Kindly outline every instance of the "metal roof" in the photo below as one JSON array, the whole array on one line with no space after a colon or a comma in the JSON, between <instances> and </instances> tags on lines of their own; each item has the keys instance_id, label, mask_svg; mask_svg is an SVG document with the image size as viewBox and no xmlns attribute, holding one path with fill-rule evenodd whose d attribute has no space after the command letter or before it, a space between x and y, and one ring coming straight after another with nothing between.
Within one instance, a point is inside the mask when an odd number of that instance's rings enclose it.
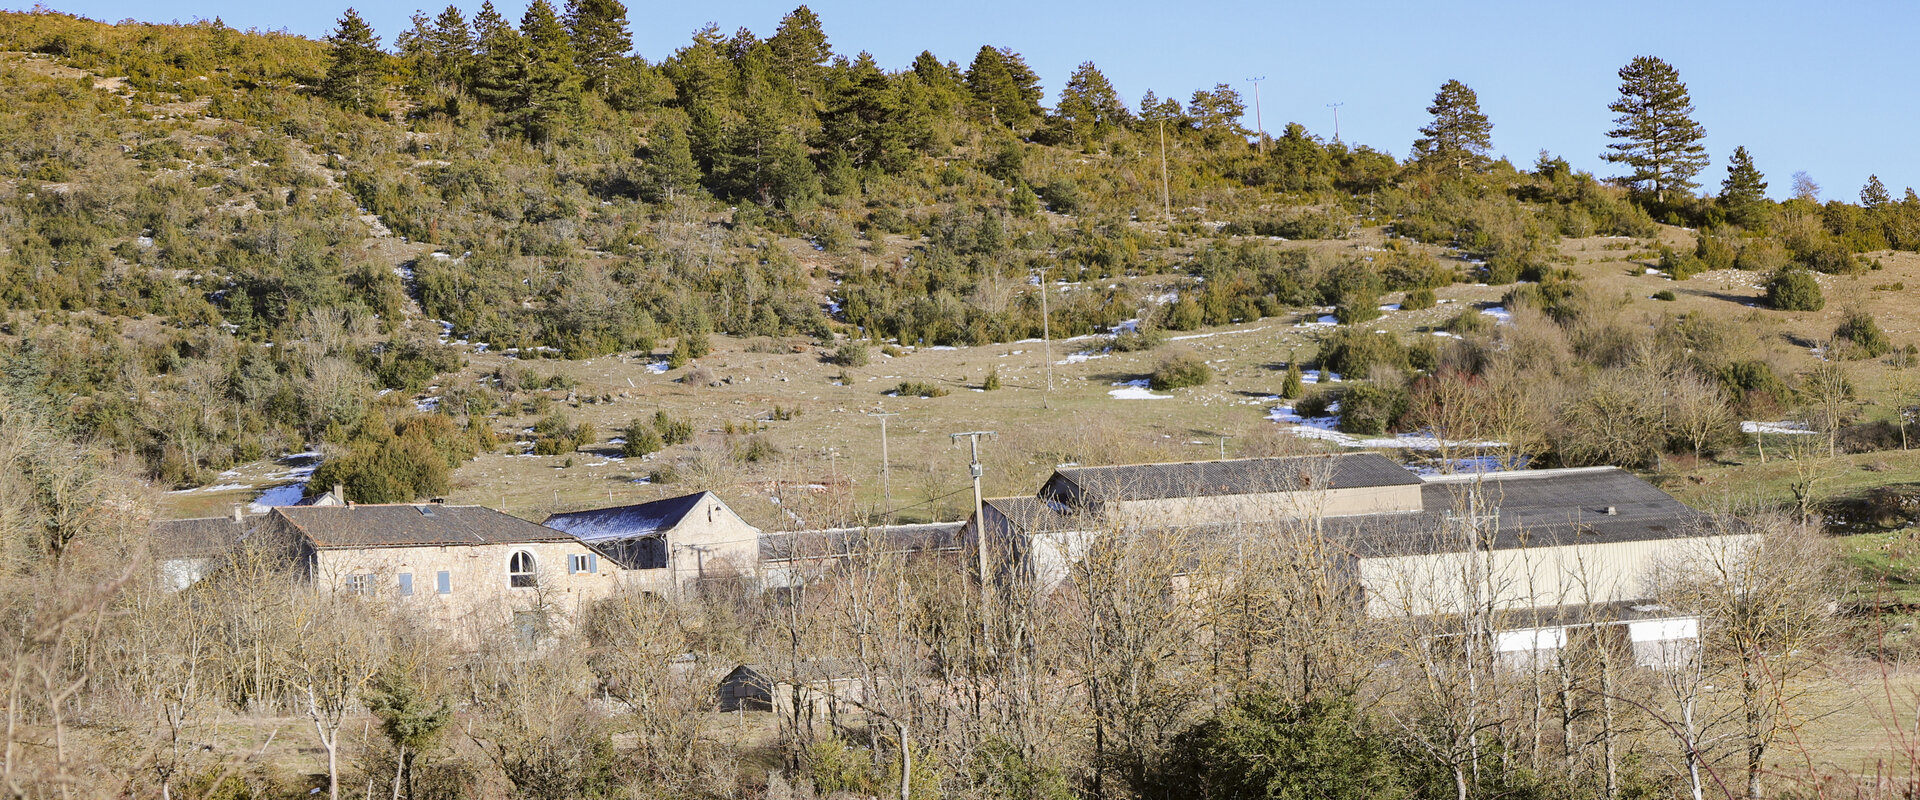
<instances>
[{"instance_id":1,"label":"metal roof","mask_svg":"<svg viewBox=\"0 0 1920 800\"><path fill-rule=\"evenodd\" d=\"M1420 479L1399 464L1375 452L1291 457L1167 463L1058 469L1039 493L1043 497L1071 503L1082 496L1091 501L1122 501L1420 484Z\"/></svg>"},{"instance_id":2,"label":"metal roof","mask_svg":"<svg viewBox=\"0 0 1920 800\"><path fill-rule=\"evenodd\" d=\"M151 528L150 548L154 559L204 558L220 555L231 549L261 519L258 515L237 520L231 516L153 521Z\"/></svg>"},{"instance_id":3,"label":"metal roof","mask_svg":"<svg viewBox=\"0 0 1920 800\"><path fill-rule=\"evenodd\" d=\"M1344 541L1360 556L1416 555L1465 550L1465 521L1473 516L1467 502L1473 490L1480 491L1481 522L1494 531L1493 549L1637 541L1723 534L1731 531L1715 527L1713 517L1694 509L1626 471L1611 467L1495 473L1479 476L1449 476L1428 481L1422 489L1423 512L1330 518L1325 522L1329 534Z\"/></svg>"},{"instance_id":4,"label":"metal roof","mask_svg":"<svg viewBox=\"0 0 1920 800\"><path fill-rule=\"evenodd\" d=\"M546 527L566 533L585 541L595 541L632 538L655 534L675 527L711 493L705 491L646 503L586 510L551 515L543 523Z\"/></svg>"},{"instance_id":5,"label":"metal roof","mask_svg":"<svg viewBox=\"0 0 1920 800\"><path fill-rule=\"evenodd\" d=\"M931 552L959 548L958 534L965 524L961 522L933 523L826 529L785 532L763 533L759 538L760 557L764 561L783 561L799 559L844 557L860 552L905 553Z\"/></svg>"}]
</instances>

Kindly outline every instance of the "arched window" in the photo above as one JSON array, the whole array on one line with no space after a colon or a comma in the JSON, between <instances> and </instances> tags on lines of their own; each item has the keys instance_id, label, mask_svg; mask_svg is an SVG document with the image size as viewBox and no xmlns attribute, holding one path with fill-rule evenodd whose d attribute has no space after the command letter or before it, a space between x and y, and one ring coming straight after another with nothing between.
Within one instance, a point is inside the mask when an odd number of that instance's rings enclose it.
<instances>
[{"instance_id":1,"label":"arched window","mask_svg":"<svg viewBox=\"0 0 1920 800\"><path fill-rule=\"evenodd\" d=\"M537 572L535 560L531 553L520 551L512 554L509 563L509 569L510 587L537 587Z\"/></svg>"}]
</instances>

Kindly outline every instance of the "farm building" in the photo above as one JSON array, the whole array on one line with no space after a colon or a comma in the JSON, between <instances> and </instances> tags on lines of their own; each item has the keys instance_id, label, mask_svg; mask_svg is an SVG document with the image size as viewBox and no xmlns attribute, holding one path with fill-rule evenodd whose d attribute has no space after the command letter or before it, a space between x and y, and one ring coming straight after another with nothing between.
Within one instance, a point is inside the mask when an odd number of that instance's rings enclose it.
<instances>
[{"instance_id":1,"label":"farm building","mask_svg":"<svg viewBox=\"0 0 1920 800\"><path fill-rule=\"evenodd\" d=\"M683 588L702 579L751 575L758 565L761 530L743 519L715 494L705 491L646 503L553 514L544 521L544 526L607 553L620 567L633 573L628 579L653 591Z\"/></svg>"},{"instance_id":2,"label":"farm building","mask_svg":"<svg viewBox=\"0 0 1920 800\"><path fill-rule=\"evenodd\" d=\"M227 555L260 518L243 515L240 506L235 506L230 516L155 521L151 528L150 550L163 586L174 591L182 590L197 582L219 566Z\"/></svg>"},{"instance_id":3,"label":"farm building","mask_svg":"<svg viewBox=\"0 0 1920 800\"><path fill-rule=\"evenodd\" d=\"M803 660L791 667L771 664L742 664L723 677L718 686L718 710L723 711L775 711L792 712L797 701L803 714L810 716L833 716L846 709L851 703L864 702L862 674L856 662L840 659Z\"/></svg>"},{"instance_id":4,"label":"farm building","mask_svg":"<svg viewBox=\"0 0 1920 800\"><path fill-rule=\"evenodd\" d=\"M1377 453L1059 470L1033 496L985 500L981 520L969 522L962 539L971 548L980 527L1001 581L1018 581L1042 593L1053 591L1095 538L1119 531L1163 530L1199 537L1257 535L1278 525L1312 525L1337 552L1338 569L1352 580L1365 613L1375 617L1446 616L1473 608L1538 619L1559 608L1609 608L1640 650L1697 634L1697 621L1627 611L1651 596L1653 577L1662 566L1686 558L1737 553L1757 540L1743 528L1726 527L1625 471L1609 467L1504 472L1420 478ZM1502 633L1504 645L1564 643L1570 624Z\"/></svg>"},{"instance_id":5,"label":"farm building","mask_svg":"<svg viewBox=\"0 0 1920 800\"><path fill-rule=\"evenodd\" d=\"M587 603L610 594L621 583L621 569L598 550L569 535L486 507L426 504L278 507L266 515L252 535L286 543L306 580L322 590L392 598L432 625L476 637L511 626L521 638L536 638L551 621L566 625Z\"/></svg>"}]
</instances>

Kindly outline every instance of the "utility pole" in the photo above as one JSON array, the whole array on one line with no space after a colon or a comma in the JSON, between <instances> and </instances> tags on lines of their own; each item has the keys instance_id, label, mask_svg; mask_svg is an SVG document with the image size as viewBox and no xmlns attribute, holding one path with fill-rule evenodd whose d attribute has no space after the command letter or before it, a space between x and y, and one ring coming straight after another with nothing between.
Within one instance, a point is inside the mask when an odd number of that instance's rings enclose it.
<instances>
[{"instance_id":1,"label":"utility pole","mask_svg":"<svg viewBox=\"0 0 1920 800\"><path fill-rule=\"evenodd\" d=\"M888 452L887 419L898 414L891 412L869 412L868 416L879 418L881 423L881 448L882 460L881 475L883 479L883 492L885 507L882 521L883 525L889 523L892 510L892 506L890 486L890 464Z\"/></svg>"},{"instance_id":2,"label":"utility pole","mask_svg":"<svg viewBox=\"0 0 1920 800\"><path fill-rule=\"evenodd\" d=\"M1334 142L1340 142L1339 123L1339 108L1344 105L1344 102L1330 103L1325 105L1332 110L1334 118L1335 128Z\"/></svg>"},{"instance_id":3,"label":"utility pole","mask_svg":"<svg viewBox=\"0 0 1920 800\"><path fill-rule=\"evenodd\" d=\"M1171 236L1173 224L1170 209L1170 196L1164 127L1164 116L1159 121L1159 136L1163 190L1163 203L1169 234Z\"/></svg>"},{"instance_id":4,"label":"utility pole","mask_svg":"<svg viewBox=\"0 0 1920 800\"><path fill-rule=\"evenodd\" d=\"M1050 293L1046 278L1046 267L1041 267L1038 271L1039 286L1042 309L1043 333L1043 357L1045 358L1046 386L1043 396L1043 409L1050 409L1050 394L1053 387L1053 375L1050 342L1050 318L1048 297Z\"/></svg>"},{"instance_id":5,"label":"utility pole","mask_svg":"<svg viewBox=\"0 0 1920 800\"><path fill-rule=\"evenodd\" d=\"M983 469L979 459L979 442L982 437L992 438L998 435L993 431L973 431L950 434L950 440L956 445L963 436L969 440L971 449L970 470L973 488L977 566L980 585L980 607L982 646L991 649L989 643L989 611L990 585L988 576L987 535L983 513L983 502L981 485Z\"/></svg>"},{"instance_id":6,"label":"utility pole","mask_svg":"<svg viewBox=\"0 0 1920 800\"><path fill-rule=\"evenodd\" d=\"M1259 89L1259 84L1266 79L1265 76L1247 78L1248 82L1253 83L1256 105L1256 118L1257 136L1256 143L1258 151L1263 154L1265 137L1264 128L1261 118L1261 109Z\"/></svg>"}]
</instances>

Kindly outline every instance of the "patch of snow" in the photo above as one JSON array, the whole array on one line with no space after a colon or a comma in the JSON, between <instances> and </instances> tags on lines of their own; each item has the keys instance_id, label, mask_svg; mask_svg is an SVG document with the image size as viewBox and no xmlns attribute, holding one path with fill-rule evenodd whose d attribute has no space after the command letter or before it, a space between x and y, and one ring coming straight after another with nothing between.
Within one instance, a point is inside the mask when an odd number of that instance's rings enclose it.
<instances>
[{"instance_id":1,"label":"patch of snow","mask_svg":"<svg viewBox=\"0 0 1920 800\"><path fill-rule=\"evenodd\" d=\"M649 362L645 367L646 371L652 374L662 374L669 371L669 364L665 361Z\"/></svg>"},{"instance_id":2,"label":"patch of snow","mask_svg":"<svg viewBox=\"0 0 1920 800\"><path fill-rule=\"evenodd\" d=\"M1105 352L1096 353L1088 352L1081 352L1068 355L1064 360L1054 362L1058 365L1066 365L1086 362L1086 361L1108 357L1111 353Z\"/></svg>"},{"instance_id":3,"label":"patch of snow","mask_svg":"<svg viewBox=\"0 0 1920 800\"><path fill-rule=\"evenodd\" d=\"M1121 388L1110 390L1109 395L1115 399L1129 400L1134 399L1172 399L1172 395L1155 394L1148 387L1149 381L1145 379L1136 379L1129 381L1118 382L1113 385Z\"/></svg>"},{"instance_id":4,"label":"patch of snow","mask_svg":"<svg viewBox=\"0 0 1920 800\"><path fill-rule=\"evenodd\" d=\"M960 348L953 346L936 345L925 348L930 351L955 351Z\"/></svg>"},{"instance_id":5,"label":"patch of snow","mask_svg":"<svg viewBox=\"0 0 1920 800\"><path fill-rule=\"evenodd\" d=\"M300 482L270 488L262 492L248 505L248 510L253 513L266 513L276 506L289 506L298 504L304 494L306 483Z\"/></svg>"},{"instance_id":6,"label":"patch of snow","mask_svg":"<svg viewBox=\"0 0 1920 800\"><path fill-rule=\"evenodd\" d=\"M1779 421L1775 422L1757 421L1742 421L1741 426L1742 433L1757 434L1774 434L1807 435L1818 433L1804 423L1793 421Z\"/></svg>"},{"instance_id":7,"label":"patch of snow","mask_svg":"<svg viewBox=\"0 0 1920 800\"><path fill-rule=\"evenodd\" d=\"M1362 437L1338 431L1338 403L1330 404L1328 410L1335 415L1320 417L1303 417L1295 412L1291 403L1276 406L1270 412L1267 418L1284 426L1287 431L1298 437L1322 440L1339 446L1351 448L1397 448L1417 450L1437 450L1442 446L1443 440L1426 433L1405 433L1379 437ZM1449 447L1506 447L1505 443L1494 441L1444 441Z\"/></svg>"},{"instance_id":8,"label":"patch of snow","mask_svg":"<svg viewBox=\"0 0 1920 800\"><path fill-rule=\"evenodd\" d=\"M1402 309L1402 304L1394 303L1392 304L1386 304L1378 306L1379 311L1397 311Z\"/></svg>"},{"instance_id":9,"label":"patch of snow","mask_svg":"<svg viewBox=\"0 0 1920 800\"><path fill-rule=\"evenodd\" d=\"M1482 314L1494 318L1497 324L1512 324L1512 313L1503 307L1496 306L1480 310Z\"/></svg>"},{"instance_id":10,"label":"patch of snow","mask_svg":"<svg viewBox=\"0 0 1920 800\"><path fill-rule=\"evenodd\" d=\"M1220 335L1257 332L1257 331L1264 330L1266 326L1261 326L1253 328L1240 330L1221 331L1199 334L1192 334L1172 337L1168 337L1170 341L1175 341L1208 338Z\"/></svg>"},{"instance_id":11,"label":"patch of snow","mask_svg":"<svg viewBox=\"0 0 1920 800\"><path fill-rule=\"evenodd\" d=\"M440 404L441 398L436 396L417 399L415 402L416 410L423 413L430 413L438 410Z\"/></svg>"}]
</instances>

